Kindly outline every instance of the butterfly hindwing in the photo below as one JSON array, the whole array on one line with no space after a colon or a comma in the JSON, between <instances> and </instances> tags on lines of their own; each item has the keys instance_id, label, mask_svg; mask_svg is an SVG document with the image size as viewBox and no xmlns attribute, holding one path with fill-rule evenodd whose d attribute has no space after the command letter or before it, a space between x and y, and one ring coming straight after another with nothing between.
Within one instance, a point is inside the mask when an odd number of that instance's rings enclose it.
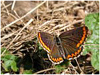
<instances>
[{"instance_id":1,"label":"butterfly hindwing","mask_svg":"<svg viewBox=\"0 0 100 75\"><path fill-rule=\"evenodd\" d=\"M48 54L49 59L55 64L59 64L59 63L63 62L63 59L59 51L59 49L56 44L55 44L52 49L51 53Z\"/></svg>"}]
</instances>

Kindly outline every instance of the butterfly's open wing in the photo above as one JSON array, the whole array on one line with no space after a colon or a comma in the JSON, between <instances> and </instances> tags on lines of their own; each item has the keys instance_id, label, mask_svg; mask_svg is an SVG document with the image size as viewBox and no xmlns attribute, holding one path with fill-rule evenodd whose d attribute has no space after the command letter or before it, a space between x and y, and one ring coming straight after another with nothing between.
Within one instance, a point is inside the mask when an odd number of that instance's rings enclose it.
<instances>
[{"instance_id":1,"label":"butterfly's open wing","mask_svg":"<svg viewBox=\"0 0 100 75\"><path fill-rule=\"evenodd\" d=\"M83 44L87 36L88 28L86 26L82 26L84 27L81 27L74 29L68 31L63 33L59 36L61 40L63 49L64 49L65 53L66 59L70 59L79 55L81 52L83 48L81 45Z\"/></svg>"},{"instance_id":2,"label":"butterfly's open wing","mask_svg":"<svg viewBox=\"0 0 100 75\"><path fill-rule=\"evenodd\" d=\"M63 59L58 49L59 49L56 44L55 44L52 49L51 53L48 53L48 56L52 63L57 64L61 63L62 61L63 63Z\"/></svg>"},{"instance_id":3,"label":"butterfly's open wing","mask_svg":"<svg viewBox=\"0 0 100 75\"><path fill-rule=\"evenodd\" d=\"M54 36L48 33L44 32L38 32L38 39L40 43L47 52L50 53L52 49L52 47L54 44L53 40L54 42Z\"/></svg>"},{"instance_id":4,"label":"butterfly's open wing","mask_svg":"<svg viewBox=\"0 0 100 75\"><path fill-rule=\"evenodd\" d=\"M47 52L48 54L49 59L55 64L57 64L63 61L62 57L61 56L57 46L54 38L56 38L54 36L48 33L44 32L39 32L38 35L38 39L40 43Z\"/></svg>"}]
</instances>

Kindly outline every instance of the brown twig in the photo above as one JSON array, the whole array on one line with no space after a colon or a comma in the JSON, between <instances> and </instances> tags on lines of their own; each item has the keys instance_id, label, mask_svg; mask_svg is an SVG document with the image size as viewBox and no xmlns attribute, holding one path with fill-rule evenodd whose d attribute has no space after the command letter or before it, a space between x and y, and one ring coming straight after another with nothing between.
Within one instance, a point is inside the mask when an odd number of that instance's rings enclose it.
<instances>
[{"instance_id":1,"label":"brown twig","mask_svg":"<svg viewBox=\"0 0 100 75\"><path fill-rule=\"evenodd\" d=\"M12 5L11 10L13 10L15 5L16 0L14 0Z\"/></svg>"},{"instance_id":2,"label":"brown twig","mask_svg":"<svg viewBox=\"0 0 100 75\"><path fill-rule=\"evenodd\" d=\"M55 68L47 68L49 69L42 70L35 73L33 74L38 74L44 72L52 70L55 70Z\"/></svg>"},{"instance_id":3,"label":"brown twig","mask_svg":"<svg viewBox=\"0 0 100 75\"><path fill-rule=\"evenodd\" d=\"M75 60L81 72L81 74L84 74L83 70L81 69L79 64L77 60L77 57Z\"/></svg>"},{"instance_id":4,"label":"brown twig","mask_svg":"<svg viewBox=\"0 0 100 75\"><path fill-rule=\"evenodd\" d=\"M63 27L60 29L59 30L59 31L63 30L72 25L80 22L83 22L83 20L80 20L76 21L68 25Z\"/></svg>"},{"instance_id":5,"label":"brown twig","mask_svg":"<svg viewBox=\"0 0 100 75\"><path fill-rule=\"evenodd\" d=\"M73 63L70 63L73 68L77 74L79 74L75 68L72 64Z\"/></svg>"}]
</instances>

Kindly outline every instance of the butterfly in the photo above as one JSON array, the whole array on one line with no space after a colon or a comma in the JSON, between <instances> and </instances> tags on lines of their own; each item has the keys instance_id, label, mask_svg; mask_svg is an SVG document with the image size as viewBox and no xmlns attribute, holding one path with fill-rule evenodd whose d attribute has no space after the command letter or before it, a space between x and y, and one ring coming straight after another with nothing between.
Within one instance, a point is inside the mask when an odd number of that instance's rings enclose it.
<instances>
[{"instance_id":1,"label":"butterfly","mask_svg":"<svg viewBox=\"0 0 100 75\"><path fill-rule=\"evenodd\" d=\"M72 29L72 30L67 31L60 34L59 36L50 34L45 32L38 32L38 40L42 46L47 52L48 57L51 62L55 64L59 64L64 61L64 59L70 60L79 56L83 49L82 43L83 44L87 36L88 30L88 29L84 24L84 26Z\"/></svg>"}]
</instances>

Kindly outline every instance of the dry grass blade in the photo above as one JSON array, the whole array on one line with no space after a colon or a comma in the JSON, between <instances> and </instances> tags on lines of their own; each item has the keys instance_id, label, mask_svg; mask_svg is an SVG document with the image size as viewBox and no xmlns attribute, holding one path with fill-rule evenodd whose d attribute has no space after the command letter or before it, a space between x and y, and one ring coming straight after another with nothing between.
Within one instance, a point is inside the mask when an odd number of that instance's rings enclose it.
<instances>
[{"instance_id":1,"label":"dry grass blade","mask_svg":"<svg viewBox=\"0 0 100 75\"><path fill-rule=\"evenodd\" d=\"M79 64L76 58L75 60L81 72L81 74L85 74L84 73Z\"/></svg>"},{"instance_id":2,"label":"dry grass blade","mask_svg":"<svg viewBox=\"0 0 100 75\"><path fill-rule=\"evenodd\" d=\"M72 64L73 63L70 63L73 68L77 74L79 74L75 68Z\"/></svg>"},{"instance_id":3,"label":"dry grass blade","mask_svg":"<svg viewBox=\"0 0 100 75\"><path fill-rule=\"evenodd\" d=\"M55 68L50 68L48 69L42 70L35 73L33 74L38 74L44 72L52 70L55 70Z\"/></svg>"},{"instance_id":4,"label":"dry grass blade","mask_svg":"<svg viewBox=\"0 0 100 75\"><path fill-rule=\"evenodd\" d=\"M5 35L5 36L1 38L1 41L5 39L10 37L18 32L17 30L16 32L14 32L8 35Z\"/></svg>"},{"instance_id":5,"label":"dry grass blade","mask_svg":"<svg viewBox=\"0 0 100 75\"><path fill-rule=\"evenodd\" d=\"M48 24L49 23L59 20L61 19L52 19L54 20L47 21L41 25L40 24L39 29Z\"/></svg>"},{"instance_id":6,"label":"dry grass blade","mask_svg":"<svg viewBox=\"0 0 100 75\"><path fill-rule=\"evenodd\" d=\"M12 3L9 4L2 8L2 10L3 10L8 7L12 5Z\"/></svg>"},{"instance_id":7,"label":"dry grass blade","mask_svg":"<svg viewBox=\"0 0 100 75\"><path fill-rule=\"evenodd\" d=\"M14 0L11 8L13 11L15 4L16 0Z\"/></svg>"},{"instance_id":8,"label":"dry grass blade","mask_svg":"<svg viewBox=\"0 0 100 75\"><path fill-rule=\"evenodd\" d=\"M83 20L80 20L76 21L68 25L63 27L60 29L58 30L60 31L66 29L68 27L69 27L74 24L81 22L83 22Z\"/></svg>"},{"instance_id":9,"label":"dry grass blade","mask_svg":"<svg viewBox=\"0 0 100 75\"><path fill-rule=\"evenodd\" d=\"M8 15L9 15L9 10L8 10L6 5L5 4L3 0L2 4L6 10Z\"/></svg>"}]
</instances>

